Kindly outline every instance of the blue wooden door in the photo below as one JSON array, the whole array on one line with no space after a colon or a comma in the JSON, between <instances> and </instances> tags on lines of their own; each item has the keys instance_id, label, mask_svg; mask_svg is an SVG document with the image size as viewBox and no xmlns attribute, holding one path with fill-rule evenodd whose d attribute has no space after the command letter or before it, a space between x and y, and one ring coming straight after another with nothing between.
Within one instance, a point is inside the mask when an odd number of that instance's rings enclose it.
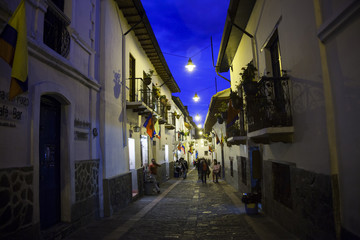
<instances>
[{"instance_id":1,"label":"blue wooden door","mask_svg":"<svg viewBox=\"0 0 360 240\"><path fill-rule=\"evenodd\" d=\"M60 112L60 103L52 97L41 97L40 116L39 147L39 191L40 213L40 220L41 228L44 229L49 227L59 222L60 220Z\"/></svg>"}]
</instances>

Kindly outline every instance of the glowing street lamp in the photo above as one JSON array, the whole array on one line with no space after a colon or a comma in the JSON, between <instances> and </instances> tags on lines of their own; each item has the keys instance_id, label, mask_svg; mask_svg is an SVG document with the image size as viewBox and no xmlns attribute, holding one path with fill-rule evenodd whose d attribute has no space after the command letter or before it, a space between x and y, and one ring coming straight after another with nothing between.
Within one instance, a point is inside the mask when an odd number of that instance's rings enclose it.
<instances>
[{"instance_id":1,"label":"glowing street lamp","mask_svg":"<svg viewBox=\"0 0 360 240\"><path fill-rule=\"evenodd\" d=\"M200 121L201 119L200 115L198 113L195 117L195 121Z\"/></svg>"},{"instance_id":2,"label":"glowing street lamp","mask_svg":"<svg viewBox=\"0 0 360 240\"><path fill-rule=\"evenodd\" d=\"M202 124L198 124L197 126L199 129L202 128Z\"/></svg>"},{"instance_id":3,"label":"glowing street lamp","mask_svg":"<svg viewBox=\"0 0 360 240\"><path fill-rule=\"evenodd\" d=\"M189 72L192 72L196 66L197 65L194 65L190 57L187 64L185 67Z\"/></svg>"},{"instance_id":4,"label":"glowing street lamp","mask_svg":"<svg viewBox=\"0 0 360 240\"><path fill-rule=\"evenodd\" d=\"M196 92L193 98L194 101L197 102L201 99L200 98L197 94Z\"/></svg>"}]
</instances>

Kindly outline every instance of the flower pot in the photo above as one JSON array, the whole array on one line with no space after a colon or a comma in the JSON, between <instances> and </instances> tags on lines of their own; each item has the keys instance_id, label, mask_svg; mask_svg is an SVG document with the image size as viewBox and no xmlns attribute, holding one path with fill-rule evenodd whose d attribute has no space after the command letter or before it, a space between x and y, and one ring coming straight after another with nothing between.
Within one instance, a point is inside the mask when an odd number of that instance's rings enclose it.
<instances>
[{"instance_id":1,"label":"flower pot","mask_svg":"<svg viewBox=\"0 0 360 240\"><path fill-rule=\"evenodd\" d=\"M145 77L143 82L147 85L151 84L151 82L152 78L148 77Z\"/></svg>"},{"instance_id":2,"label":"flower pot","mask_svg":"<svg viewBox=\"0 0 360 240\"><path fill-rule=\"evenodd\" d=\"M224 120L223 118L219 116L218 118L217 116L217 120L219 124L221 124L225 121Z\"/></svg>"}]
</instances>

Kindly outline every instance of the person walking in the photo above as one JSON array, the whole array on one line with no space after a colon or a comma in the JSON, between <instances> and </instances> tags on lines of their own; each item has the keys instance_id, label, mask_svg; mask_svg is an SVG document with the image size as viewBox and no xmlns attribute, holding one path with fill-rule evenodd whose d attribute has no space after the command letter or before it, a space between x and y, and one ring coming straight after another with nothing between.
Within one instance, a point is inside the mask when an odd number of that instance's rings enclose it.
<instances>
[{"instance_id":1,"label":"person walking","mask_svg":"<svg viewBox=\"0 0 360 240\"><path fill-rule=\"evenodd\" d=\"M156 189L157 193L160 193L160 189L159 184L158 184L156 179L157 173L157 168L162 166L158 164L157 164L154 158L151 159L151 165L150 163L149 168L152 180L153 180L155 189Z\"/></svg>"},{"instance_id":2,"label":"person walking","mask_svg":"<svg viewBox=\"0 0 360 240\"><path fill-rule=\"evenodd\" d=\"M214 160L213 171L212 175L213 177L213 182L214 182L218 183L218 179L220 176L221 168L220 164L218 164L216 159ZM215 180L216 177L216 182Z\"/></svg>"},{"instance_id":3,"label":"person walking","mask_svg":"<svg viewBox=\"0 0 360 240\"><path fill-rule=\"evenodd\" d=\"M184 160L184 158L180 158L180 161L183 174L183 179L186 179L187 175L188 165L187 166L187 161Z\"/></svg>"},{"instance_id":4,"label":"person walking","mask_svg":"<svg viewBox=\"0 0 360 240\"><path fill-rule=\"evenodd\" d=\"M206 159L202 158L199 165L201 166L199 166L201 173L201 177L202 183L206 183L206 177L209 170L209 167L207 163Z\"/></svg>"}]
</instances>

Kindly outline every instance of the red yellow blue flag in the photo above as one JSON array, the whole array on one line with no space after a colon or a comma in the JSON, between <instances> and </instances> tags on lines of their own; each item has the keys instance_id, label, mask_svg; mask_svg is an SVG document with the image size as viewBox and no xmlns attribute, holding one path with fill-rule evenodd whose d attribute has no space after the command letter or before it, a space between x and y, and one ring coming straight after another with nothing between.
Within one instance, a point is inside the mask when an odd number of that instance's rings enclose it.
<instances>
[{"instance_id":1,"label":"red yellow blue flag","mask_svg":"<svg viewBox=\"0 0 360 240\"><path fill-rule=\"evenodd\" d=\"M181 148L185 154L185 147L182 143Z\"/></svg>"},{"instance_id":2,"label":"red yellow blue flag","mask_svg":"<svg viewBox=\"0 0 360 240\"><path fill-rule=\"evenodd\" d=\"M146 120L143 125L147 130L147 132L151 139L153 138L155 129L154 130L154 125L152 117L152 114L150 114Z\"/></svg>"},{"instance_id":3,"label":"red yellow blue flag","mask_svg":"<svg viewBox=\"0 0 360 240\"><path fill-rule=\"evenodd\" d=\"M25 6L25 2L26 1L22 0L2 32L0 35L0 57L4 59L12 68L11 75L11 81L9 94L9 98L12 99L18 95L28 90L28 57L27 38Z\"/></svg>"},{"instance_id":4,"label":"red yellow blue flag","mask_svg":"<svg viewBox=\"0 0 360 240\"><path fill-rule=\"evenodd\" d=\"M188 152L191 154L193 154L193 148L191 146Z\"/></svg>"}]
</instances>

